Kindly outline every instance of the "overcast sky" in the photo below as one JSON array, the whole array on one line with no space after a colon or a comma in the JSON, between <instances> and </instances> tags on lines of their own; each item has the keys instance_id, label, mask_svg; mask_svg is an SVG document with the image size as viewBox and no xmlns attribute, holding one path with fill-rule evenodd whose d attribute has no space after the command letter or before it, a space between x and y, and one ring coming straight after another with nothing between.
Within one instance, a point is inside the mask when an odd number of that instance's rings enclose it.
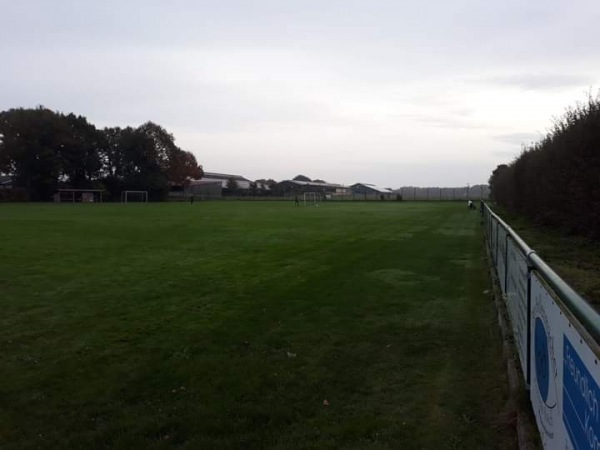
<instances>
[{"instance_id":1,"label":"overcast sky","mask_svg":"<svg viewBox=\"0 0 600 450\"><path fill-rule=\"evenodd\" d=\"M369 182L393 188L404 186L455 186L485 182L496 165L513 159L522 144L538 139L566 109L600 88L600 1L556 0L451 1L253 0L240 1L156 0L4 0L0 15L0 109L43 105L53 110L82 114L98 126L135 126L152 119L174 134L179 147L192 151L206 170L240 174L252 179L267 177L279 180L301 174L340 183Z\"/></svg>"}]
</instances>

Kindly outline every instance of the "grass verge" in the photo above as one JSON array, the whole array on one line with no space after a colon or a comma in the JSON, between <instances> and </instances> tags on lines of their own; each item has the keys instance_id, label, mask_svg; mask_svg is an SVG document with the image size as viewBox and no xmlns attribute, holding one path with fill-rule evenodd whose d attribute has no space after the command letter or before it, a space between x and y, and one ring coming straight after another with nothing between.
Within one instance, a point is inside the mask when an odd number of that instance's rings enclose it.
<instances>
[{"instance_id":1,"label":"grass verge","mask_svg":"<svg viewBox=\"0 0 600 450\"><path fill-rule=\"evenodd\" d=\"M494 209L525 241L543 259L569 284L581 295L586 299L600 312L600 243L579 236L567 235L561 230L550 227L540 227L525 218L510 214L501 208L494 207Z\"/></svg>"}]
</instances>

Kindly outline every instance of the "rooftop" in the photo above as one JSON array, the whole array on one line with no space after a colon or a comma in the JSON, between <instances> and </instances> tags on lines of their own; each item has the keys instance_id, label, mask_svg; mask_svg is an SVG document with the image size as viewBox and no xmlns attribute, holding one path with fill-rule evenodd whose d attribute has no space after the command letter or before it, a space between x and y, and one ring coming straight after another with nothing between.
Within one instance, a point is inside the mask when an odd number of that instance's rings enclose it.
<instances>
[{"instance_id":1,"label":"rooftop","mask_svg":"<svg viewBox=\"0 0 600 450\"><path fill-rule=\"evenodd\" d=\"M306 186L325 187L343 187L342 185L334 183L323 183L310 181L288 180L284 180L281 182L287 182L299 185L300 186Z\"/></svg>"},{"instance_id":2,"label":"rooftop","mask_svg":"<svg viewBox=\"0 0 600 450\"><path fill-rule=\"evenodd\" d=\"M381 187L373 184L367 183L357 183L353 186L360 185L362 185L379 192L382 193L392 193L394 192L390 189Z\"/></svg>"},{"instance_id":3,"label":"rooftop","mask_svg":"<svg viewBox=\"0 0 600 450\"><path fill-rule=\"evenodd\" d=\"M201 179L199 180L190 180L190 185L206 185L217 184L221 184L221 181L219 180L209 180Z\"/></svg>"},{"instance_id":4,"label":"rooftop","mask_svg":"<svg viewBox=\"0 0 600 450\"><path fill-rule=\"evenodd\" d=\"M228 174L222 173L208 172L204 172L203 179L208 178L218 179L225 180L233 179L239 181L251 181L240 175Z\"/></svg>"},{"instance_id":5,"label":"rooftop","mask_svg":"<svg viewBox=\"0 0 600 450\"><path fill-rule=\"evenodd\" d=\"M12 176L6 175L0 175L0 185L8 185L12 183Z\"/></svg>"}]
</instances>

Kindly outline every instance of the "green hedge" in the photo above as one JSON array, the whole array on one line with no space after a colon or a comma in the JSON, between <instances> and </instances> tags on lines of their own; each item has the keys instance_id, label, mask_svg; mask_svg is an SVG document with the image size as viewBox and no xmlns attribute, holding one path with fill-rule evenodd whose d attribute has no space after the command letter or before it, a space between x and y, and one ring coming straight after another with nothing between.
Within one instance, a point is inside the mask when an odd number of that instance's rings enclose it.
<instances>
[{"instance_id":1,"label":"green hedge","mask_svg":"<svg viewBox=\"0 0 600 450\"><path fill-rule=\"evenodd\" d=\"M600 239L600 100L589 97L587 102L567 110L563 117L557 120L548 134L540 141L524 147L523 153L510 164L498 166L490 178L491 194L495 202L511 211L533 219L536 223L564 228L565 232L589 236L594 239Z\"/></svg>"}]
</instances>

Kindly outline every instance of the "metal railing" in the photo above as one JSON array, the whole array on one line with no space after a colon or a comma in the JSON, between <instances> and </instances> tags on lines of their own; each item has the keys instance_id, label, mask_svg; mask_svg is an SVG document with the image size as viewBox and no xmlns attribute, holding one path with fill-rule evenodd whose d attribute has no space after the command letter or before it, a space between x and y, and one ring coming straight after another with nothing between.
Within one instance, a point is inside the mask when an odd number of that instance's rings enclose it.
<instances>
[{"instance_id":1,"label":"metal railing","mask_svg":"<svg viewBox=\"0 0 600 450\"><path fill-rule=\"evenodd\" d=\"M482 212L485 237L492 263L497 275L510 321L520 362L542 443L544 449L567 448L600 448L600 345L600 314L556 273L545 261L536 254L511 227L489 208L488 204L483 204Z\"/></svg>"},{"instance_id":2,"label":"metal railing","mask_svg":"<svg viewBox=\"0 0 600 450\"><path fill-rule=\"evenodd\" d=\"M581 296L570 286L540 257L525 242L509 225L490 209L488 205L484 203L484 222L491 226L493 221L497 222L496 231L502 227L506 232L507 238L510 237L515 243L519 249L526 258L531 269L537 270L543 278L550 286L569 310L580 322L595 341L600 343L600 314ZM497 275L506 278L507 273ZM486 233L486 237L489 243L489 233ZM497 253L495 256L497 265ZM505 271L508 272L508 265Z\"/></svg>"}]
</instances>

